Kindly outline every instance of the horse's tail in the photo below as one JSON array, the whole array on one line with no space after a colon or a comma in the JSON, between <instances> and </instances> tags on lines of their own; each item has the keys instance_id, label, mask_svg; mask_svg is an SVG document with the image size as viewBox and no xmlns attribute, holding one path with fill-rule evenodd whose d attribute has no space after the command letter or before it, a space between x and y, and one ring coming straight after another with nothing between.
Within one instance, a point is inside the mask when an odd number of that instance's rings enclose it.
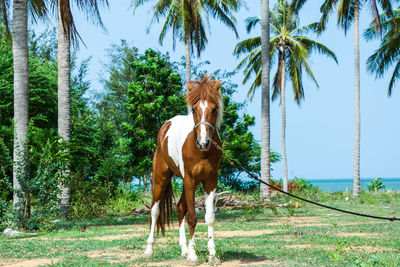
<instances>
[{"instance_id":1,"label":"horse's tail","mask_svg":"<svg viewBox=\"0 0 400 267\"><path fill-rule=\"evenodd\" d=\"M162 233L164 236L165 234L165 223L169 226L172 221L172 210L173 196L173 192L171 180L170 180L166 186L164 190L164 192L160 201L159 211L160 211L157 221L157 233L158 235L160 228Z\"/></svg>"}]
</instances>

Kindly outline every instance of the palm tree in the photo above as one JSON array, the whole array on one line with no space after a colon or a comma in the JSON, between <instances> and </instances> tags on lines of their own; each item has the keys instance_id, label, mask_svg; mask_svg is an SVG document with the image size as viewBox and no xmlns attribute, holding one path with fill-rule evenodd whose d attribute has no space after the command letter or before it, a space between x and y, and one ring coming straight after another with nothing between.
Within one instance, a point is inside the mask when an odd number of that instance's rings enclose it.
<instances>
[{"instance_id":1,"label":"palm tree","mask_svg":"<svg viewBox=\"0 0 400 267\"><path fill-rule=\"evenodd\" d=\"M330 14L334 8L338 5L337 16L337 23L339 27L344 28L345 34L354 21L354 53L355 75L355 80L354 84L355 92L355 115L354 142L353 183L353 196L358 198L360 191L360 129L361 125L360 120L360 77L359 44L359 13L361 4L369 1L374 15L374 22L379 32L381 29L381 25L376 0L326 0L321 7L322 15L318 29L321 33L325 28ZM382 8L391 18L393 14L390 0L380 0L379 2Z\"/></svg>"},{"instance_id":2,"label":"palm tree","mask_svg":"<svg viewBox=\"0 0 400 267\"><path fill-rule=\"evenodd\" d=\"M395 64L395 65L388 87L388 96L391 96L393 88L396 82L400 77L400 9L394 11L394 18L389 18L385 13L381 17L382 27L382 31L383 37L379 48L369 57L367 62L368 70L372 73L376 73L376 78L380 78L384 75L388 68ZM375 25L371 25L364 33L364 37L368 40L379 37L380 36L377 30Z\"/></svg>"},{"instance_id":3,"label":"palm tree","mask_svg":"<svg viewBox=\"0 0 400 267\"><path fill-rule=\"evenodd\" d=\"M196 48L198 58L208 42L205 24L208 24L208 18L211 14L212 17L220 20L238 36L235 25L236 20L232 12L239 9L242 0L221 0L217 1L213 0L159 0L154 7L153 21L159 21L162 17L166 17L159 38L161 45L167 32L171 27L172 31L173 45L174 50L176 39L184 42L185 46L186 70L186 81L191 81L191 56ZM150 0L134 0L134 6L135 8Z\"/></svg>"},{"instance_id":4,"label":"palm tree","mask_svg":"<svg viewBox=\"0 0 400 267\"><path fill-rule=\"evenodd\" d=\"M305 71L318 88L318 84L312 71L307 61L311 53L316 52L328 56L337 62L335 54L324 45L303 35L301 35L311 31L315 33L318 23L312 23L299 27L298 11L302 7L295 5L296 1L292 1L289 5L286 0L279 0L270 14L270 24L272 35L270 42L270 54L277 63L278 67L273 80L273 89L272 100L276 100L279 95L282 112L282 131L281 135L282 149L283 173L283 190L288 191L287 163L286 146L286 113L285 94L286 78L291 81L295 100L299 105L304 96L304 90L302 82L302 73ZM259 69L260 37L257 36L238 43L233 53L239 56L244 53L246 55L239 64L238 69L245 66L245 78L243 82L247 81L253 72L257 75L251 86L249 92L250 96L254 95L255 88L259 86L261 82L259 78L261 74ZM249 33L261 20L257 17L252 17L247 19L247 29Z\"/></svg>"},{"instance_id":5,"label":"palm tree","mask_svg":"<svg viewBox=\"0 0 400 267\"><path fill-rule=\"evenodd\" d=\"M269 0L261 0L261 36L260 40L261 48L261 74L260 81L262 85L261 102L261 173L261 180L270 183L270 166L271 162L270 149L270 95L269 91L270 77L270 43L269 20ZM260 201L270 201L270 188L260 182Z\"/></svg>"},{"instance_id":6,"label":"palm tree","mask_svg":"<svg viewBox=\"0 0 400 267\"><path fill-rule=\"evenodd\" d=\"M70 137L71 129L70 121L71 117L71 101L70 94L71 88L70 79L71 67L70 56L71 42L78 47L78 38L80 38L75 25L69 0L55 0L52 2L53 8L57 6L57 18L58 40L58 135L63 138L63 140L69 143L71 141ZM87 1L75 0L77 7L83 11L90 15L92 22L99 25L104 28L99 12L99 5L104 5L108 6L108 0L97 0ZM67 215L69 206L70 192L69 187L63 184L60 185L61 192L59 195L60 205L64 210L64 214ZM68 170L65 176L69 175Z\"/></svg>"},{"instance_id":7,"label":"palm tree","mask_svg":"<svg viewBox=\"0 0 400 267\"><path fill-rule=\"evenodd\" d=\"M14 75L14 121L15 125L14 136L13 167L13 185L14 191L13 200L13 204L16 209L19 209L19 204L22 200L17 192L21 189L20 181L25 180L29 177L28 158L26 146L26 139L28 130L29 116L29 76L28 41L28 6L34 22L38 17L44 17L47 11L43 1L39 0L32 1L24 0L13 0L13 7L12 39L13 53ZM1 10L3 22L8 32L8 19L7 15L10 4L8 0L1 0Z\"/></svg>"},{"instance_id":8,"label":"palm tree","mask_svg":"<svg viewBox=\"0 0 400 267\"><path fill-rule=\"evenodd\" d=\"M28 37L27 30L28 20L27 0L14 0L13 7L13 22L12 26L13 38L13 53L14 75L14 119L15 123L14 144L14 151L13 156L14 160L13 171L13 184L14 190L13 204L15 208L21 200L16 192L21 189L20 183L21 179L27 178L29 169L28 168L27 154L25 148L25 140L27 135L29 119L29 89L28 85L29 81L28 54Z\"/></svg>"}]
</instances>

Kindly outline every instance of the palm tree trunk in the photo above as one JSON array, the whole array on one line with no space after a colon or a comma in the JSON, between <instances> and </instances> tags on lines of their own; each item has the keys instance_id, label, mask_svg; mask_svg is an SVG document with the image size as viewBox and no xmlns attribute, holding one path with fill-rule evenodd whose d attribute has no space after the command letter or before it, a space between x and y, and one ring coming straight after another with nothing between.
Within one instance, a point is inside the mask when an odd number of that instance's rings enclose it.
<instances>
[{"instance_id":1,"label":"palm tree trunk","mask_svg":"<svg viewBox=\"0 0 400 267\"><path fill-rule=\"evenodd\" d=\"M269 90L270 76L270 57L269 53L270 49L269 38L269 0L261 0L261 38L262 60L262 76L261 80L262 82L261 105L261 180L270 183L270 94ZM269 187L263 184L260 184L260 201L270 201L270 191Z\"/></svg>"},{"instance_id":2,"label":"palm tree trunk","mask_svg":"<svg viewBox=\"0 0 400 267\"><path fill-rule=\"evenodd\" d=\"M354 5L354 52L355 74L355 112L354 145L354 149L353 180L353 196L358 198L360 191L360 78L359 43L359 2L360 1L356 0Z\"/></svg>"},{"instance_id":3,"label":"palm tree trunk","mask_svg":"<svg viewBox=\"0 0 400 267\"><path fill-rule=\"evenodd\" d=\"M280 90L281 98L282 120L282 126L281 139L282 151L283 173L283 189L284 191L288 192L288 184L287 165L286 144L286 116L285 95L285 87L286 65L285 58L285 54L284 50L281 54L282 58L281 69L281 83Z\"/></svg>"},{"instance_id":4,"label":"palm tree trunk","mask_svg":"<svg viewBox=\"0 0 400 267\"><path fill-rule=\"evenodd\" d=\"M60 1L62 0L58 0L58 70L58 135L63 138L63 141L70 142L70 101L71 103L70 94L70 40L68 31L64 29L61 18ZM70 190L68 186L61 184L60 186L61 192L59 196L60 204L64 211L66 216L68 212L70 195ZM69 174L68 170L65 174L67 178Z\"/></svg>"},{"instance_id":5,"label":"palm tree trunk","mask_svg":"<svg viewBox=\"0 0 400 267\"><path fill-rule=\"evenodd\" d=\"M187 34L186 33L185 40L185 48L186 66L186 80L187 82L191 81L191 60L190 47L189 38Z\"/></svg>"},{"instance_id":6,"label":"palm tree trunk","mask_svg":"<svg viewBox=\"0 0 400 267\"><path fill-rule=\"evenodd\" d=\"M20 207L19 202L22 201L16 191L20 191L21 187L20 181L28 179L29 175L28 160L26 146L25 142L27 134L29 121L29 70L27 21L27 0L14 0L13 5L13 21L12 25L13 35L14 85L14 118L15 122L14 139L13 164L13 189L14 187L13 201L14 209L19 209Z\"/></svg>"}]
</instances>

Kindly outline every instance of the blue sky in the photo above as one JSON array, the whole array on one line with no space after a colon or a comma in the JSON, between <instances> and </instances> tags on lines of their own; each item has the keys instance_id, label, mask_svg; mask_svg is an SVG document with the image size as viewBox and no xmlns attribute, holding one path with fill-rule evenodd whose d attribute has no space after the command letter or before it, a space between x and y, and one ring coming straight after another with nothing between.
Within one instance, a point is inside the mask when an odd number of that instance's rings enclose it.
<instances>
[{"instance_id":1,"label":"blue sky","mask_svg":"<svg viewBox=\"0 0 400 267\"><path fill-rule=\"evenodd\" d=\"M340 65L323 56L313 56L309 62L320 86L318 90L306 76L304 82L306 98L299 107L294 101L290 86L287 87L287 146L289 179L295 176L314 179L321 178L351 178L353 173L354 100L353 27L348 31L347 36L336 25L336 15L332 14L327 31L318 39L336 53ZM361 177L400 177L400 143L399 139L400 125L400 89L398 84L389 99L387 95L388 75L378 80L366 71L365 61L380 44L376 41L367 43L361 37L360 41L361 77ZM153 48L165 53L169 52L172 60L178 61L184 54L184 46L178 42L175 51L172 50L172 41L169 33L162 46L157 42L162 23L151 25L149 35L146 30L152 18L151 9L155 0L137 9L135 16L129 0L111 1L110 8L100 10L107 29L107 34L99 28L91 25L85 19L85 15L75 11L75 18L78 29L86 44L85 48L82 44L77 56L82 59L92 56L89 75L92 85L91 90L102 90L102 84L97 82L108 74L101 72L107 59L105 50L113 43L119 43L122 38L137 47L142 52L147 48ZM259 35L261 29L257 28L250 35L246 33L244 20L250 16L260 16L260 1L248 0L247 8L243 8L236 14L239 39L221 23L210 18L209 42L200 59L195 58L194 62L210 60L209 73L219 69L232 71L240 60L231 54L237 42L250 36ZM278 100L271 105L271 150L281 153L281 112ZM307 3L300 14L300 23L304 24L316 21L320 18L319 8L322 2L313 0ZM259 89L245 111L256 117L256 125L251 129L256 138L260 140L260 91ZM238 73L233 79L239 86L238 93L233 97L238 101L246 101L249 84L242 85L243 73ZM361 14L360 33L368 26L372 13L365 7ZM273 177L278 179L282 177L282 168L280 163L274 165ZM276 1L270 1L272 6Z\"/></svg>"}]
</instances>

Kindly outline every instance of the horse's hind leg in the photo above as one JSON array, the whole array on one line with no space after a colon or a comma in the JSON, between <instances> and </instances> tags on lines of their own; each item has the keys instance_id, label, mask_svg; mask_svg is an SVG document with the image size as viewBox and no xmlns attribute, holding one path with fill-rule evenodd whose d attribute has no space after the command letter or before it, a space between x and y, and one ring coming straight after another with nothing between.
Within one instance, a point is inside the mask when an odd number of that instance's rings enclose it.
<instances>
[{"instance_id":1,"label":"horse's hind leg","mask_svg":"<svg viewBox=\"0 0 400 267\"><path fill-rule=\"evenodd\" d=\"M163 209L168 208L164 206L166 205L160 207L160 203L162 199L169 196L164 196L165 190L169 184L172 176L172 171L168 167L165 161L160 157L159 161L156 155L153 160L153 183L154 187L152 204L151 213L151 223L150 232L149 236L147 240L147 246L143 256L148 257L152 257L154 252L153 251L153 245L155 241L154 237L156 224L160 214L160 208ZM162 209L161 212L165 212ZM165 222L161 222L162 225ZM163 219L168 219L167 217Z\"/></svg>"},{"instance_id":2,"label":"horse's hind leg","mask_svg":"<svg viewBox=\"0 0 400 267\"><path fill-rule=\"evenodd\" d=\"M185 216L187 212L187 205L185 195L185 191L184 188L180 199L178 203L177 207L179 222L179 244L181 248L181 255L182 257L186 257L188 252L188 248L186 239L185 222Z\"/></svg>"}]
</instances>

